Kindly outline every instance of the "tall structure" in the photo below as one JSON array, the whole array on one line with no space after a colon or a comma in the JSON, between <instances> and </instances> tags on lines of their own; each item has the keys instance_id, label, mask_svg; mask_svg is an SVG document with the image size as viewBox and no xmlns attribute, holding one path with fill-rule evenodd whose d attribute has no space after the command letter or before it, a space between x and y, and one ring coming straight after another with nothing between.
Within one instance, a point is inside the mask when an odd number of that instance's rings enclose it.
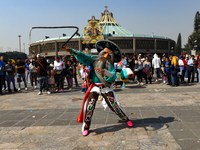
<instances>
[{"instance_id":1,"label":"tall structure","mask_svg":"<svg viewBox=\"0 0 200 150\"><path fill-rule=\"evenodd\" d=\"M95 16L92 16L92 19L88 20L87 24L84 28L83 34L80 37L76 36L66 45L69 47L80 50L85 50L86 48L90 50L95 48L95 43L99 40L103 39L112 41L117 44L121 48L122 54L126 54L131 55L140 53L143 54L152 53L150 54L156 53L160 54L167 53L165 54L173 53L175 46L175 41L169 38L161 36L151 35L139 35L133 34L120 25L113 17L113 13L108 11L107 6L106 6L104 11L101 15L100 19L95 19ZM40 53L43 55L50 56L61 55L66 55L66 51L62 51L62 44L69 39L69 36L60 36L60 37L44 39L31 44L29 54L35 54Z\"/></svg>"},{"instance_id":2,"label":"tall structure","mask_svg":"<svg viewBox=\"0 0 200 150\"><path fill-rule=\"evenodd\" d=\"M21 35L18 35L19 39L19 50L21 53Z\"/></svg>"},{"instance_id":3,"label":"tall structure","mask_svg":"<svg viewBox=\"0 0 200 150\"><path fill-rule=\"evenodd\" d=\"M100 25L103 27L104 32L104 36L107 37L112 35L113 36L132 36L133 34L121 26L113 17L113 13L111 13L106 9L109 7L105 6L106 10L102 13L101 14L101 18L99 20Z\"/></svg>"}]
</instances>

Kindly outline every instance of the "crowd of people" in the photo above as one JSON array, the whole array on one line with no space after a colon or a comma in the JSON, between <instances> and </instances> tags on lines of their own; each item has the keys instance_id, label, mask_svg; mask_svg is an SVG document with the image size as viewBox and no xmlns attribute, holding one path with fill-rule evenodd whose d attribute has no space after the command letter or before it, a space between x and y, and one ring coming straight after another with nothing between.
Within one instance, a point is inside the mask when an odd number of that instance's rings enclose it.
<instances>
[{"instance_id":1,"label":"crowd of people","mask_svg":"<svg viewBox=\"0 0 200 150\"><path fill-rule=\"evenodd\" d=\"M8 91L9 93L14 92L21 91L21 83L23 80L24 86L24 90L28 90L27 85L28 83L31 84L31 89L37 89L38 87L38 82L39 84L39 91L38 95L42 95L42 91L46 91L48 95L49 94L53 92L59 92L59 91L63 92L65 78L67 79L68 85L67 89L70 90L73 84L73 77L75 82L76 86L78 86L77 76L76 73L77 63L76 59L72 56L64 61L59 57L55 57L55 61L50 61L46 59L39 54L38 55L30 59L25 60L25 62L20 59L22 58L17 58L15 62L12 58L5 62L3 55L2 57L1 55L0 62L0 93L2 96L2 90ZM10 85L12 81L13 90L11 90L11 86ZM16 83L17 81L17 89L15 83Z\"/></svg>"},{"instance_id":2,"label":"crowd of people","mask_svg":"<svg viewBox=\"0 0 200 150\"><path fill-rule=\"evenodd\" d=\"M179 85L187 82L188 83L193 83L195 78L195 73L196 75L196 82L200 83L199 79L200 77L200 56L196 55L197 56L191 55L187 55L173 56L175 55L166 56L164 53L161 57L156 54L152 55L147 55L143 57L141 54L128 58L124 57L121 62L116 65L116 69L119 70L127 67L131 69L134 73L137 78L137 80L136 80L138 85L142 85L144 84L143 80L145 80L147 85L148 83L152 84L152 81L158 82L158 78L162 78L162 84L165 84L173 86L179 86ZM131 82L132 82L136 79L135 78L133 78Z\"/></svg>"},{"instance_id":3,"label":"crowd of people","mask_svg":"<svg viewBox=\"0 0 200 150\"><path fill-rule=\"evenodd\" d=\"M9 93L16 92L21 90L21 83L23 80L24 86L24 90L28 90L27 85L28 83L31 84L31 89L37 89L39 83L39 91L38 95L41 95L44 90L49 94L59 92L64 92L64 84L66 78L67 84L67 90L71 90L74 81L76 86L78 86L77 76L82 79L82 88L81 92L85 93L89 86L89 79L88 75L90 70L90 66L86 66L78 62L73 55L69 57L63 59L57 56L56 56L54 61L50 61L38 54L38 55L30 59L28 59L24 62L19 58L15 61L11 59L5 61L3 56L0 57L0 93L2 96L2 90L8 91ZM130 57L125 56L122 60L114 65L117 73L120 73L121 70L125 68L130 68L134 73L136 77L129 79L130 82L137 81L138 85L148 84L154 82L158 82L158 78L162 78L162 84L165 84L173 86L179 86L180 84L187 83L194 82L196 73L196 81L200 83L200 56L196 55L197 56L192 55L174 56L173 55L167 56L164 53L161 57L156 54L143 56L141 54ZM119 75L115 83L115 87L120 84L122 86L125 81L121 80ZM11 82L13 87L11 91L11 89ZM17 81L17 89L15 84Z\"/></svg>"}]
</instances>

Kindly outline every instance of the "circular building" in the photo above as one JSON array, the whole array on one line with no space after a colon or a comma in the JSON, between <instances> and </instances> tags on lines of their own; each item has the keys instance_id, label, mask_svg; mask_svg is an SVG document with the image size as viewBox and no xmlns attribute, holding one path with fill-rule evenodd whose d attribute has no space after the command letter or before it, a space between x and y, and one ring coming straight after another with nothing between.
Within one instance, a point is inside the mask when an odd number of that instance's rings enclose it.
<instances>
[{"instance_id":1,"label":"circular building","mask_svg":"<svg viewBox=\"0 0 200 150\"><path fill-rule=\"evenodd\" d=\"M120 47L122 54L131 55L140 53L143 54L151 54L155 53L160 54L164 54L162 53L168 54L173 53L175 46L175 41L169 38L161 36L149 35L139 35L133 34L120 25L113 17L113 14L108 11L106 6L105 12L101 13L101 17L98 21L93 15L92 19L88 20L88 24L84 28L83 34L79 36L75 36L68 42L66 46L71 47L77 50L84 51L87 53L96 53L95 47L95 43L99 40L110 40L117 44ZM64 37L49 38L34 42L34 43L30 44L29 53L31 55L37 54L39 53L44 56L48 56L50 57L58 55L60 56L64 56L68 53L62 50L62 46L70 37L66 36L62 36Z\"/></svg>"}]
</instances>

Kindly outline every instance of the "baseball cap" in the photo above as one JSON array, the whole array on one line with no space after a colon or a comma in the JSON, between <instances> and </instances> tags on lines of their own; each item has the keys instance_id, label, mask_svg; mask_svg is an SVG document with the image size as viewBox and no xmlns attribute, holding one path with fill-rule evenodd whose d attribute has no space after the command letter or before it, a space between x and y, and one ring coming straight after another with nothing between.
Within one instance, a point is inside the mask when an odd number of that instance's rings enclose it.
<instances>
[{"instance_id":1,"label":"baseball cap","mask_svg":"<svg viewBox=\"0 0 200 150\"><path fill-rule=\"evenodd\" d=\"M37 54L37 57L41 57L41 55L39 54Z\"/></svg>"}]
</instances>

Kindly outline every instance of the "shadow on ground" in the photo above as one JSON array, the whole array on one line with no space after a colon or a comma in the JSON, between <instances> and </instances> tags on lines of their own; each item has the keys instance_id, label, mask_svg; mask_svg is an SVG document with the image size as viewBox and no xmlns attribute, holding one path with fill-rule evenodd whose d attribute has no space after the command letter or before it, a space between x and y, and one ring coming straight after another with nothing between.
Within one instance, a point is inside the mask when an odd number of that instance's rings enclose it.
<instances>
[{"instance_id":1,"label":"shadow on ground","mask_svg":"<svg viewBox=\"0 0 200 150\"><path fill-rule=\"evenodd\" d=\"M151 131L155 131L160 129L164 127L165 124L165 129L169 127L170 126L166 124L169 123L175 121L174 118L175 117L164 117L160 116L157 118L148 118L142 119L132 120L133 123L133 127L128 127L131 128L144 127L145 130L150 130L147 128L151 127ZM103 127L92 130L90 130L90 133L93 133L93 131L96 135L108 132L114 132L119 131L125 128L127 128L127 126L125 122L121 120L119 120L120 121L118 122L122 124L107 126ZM158 121L159 120L161 121Z\"/></svg>"}]
</instances>

